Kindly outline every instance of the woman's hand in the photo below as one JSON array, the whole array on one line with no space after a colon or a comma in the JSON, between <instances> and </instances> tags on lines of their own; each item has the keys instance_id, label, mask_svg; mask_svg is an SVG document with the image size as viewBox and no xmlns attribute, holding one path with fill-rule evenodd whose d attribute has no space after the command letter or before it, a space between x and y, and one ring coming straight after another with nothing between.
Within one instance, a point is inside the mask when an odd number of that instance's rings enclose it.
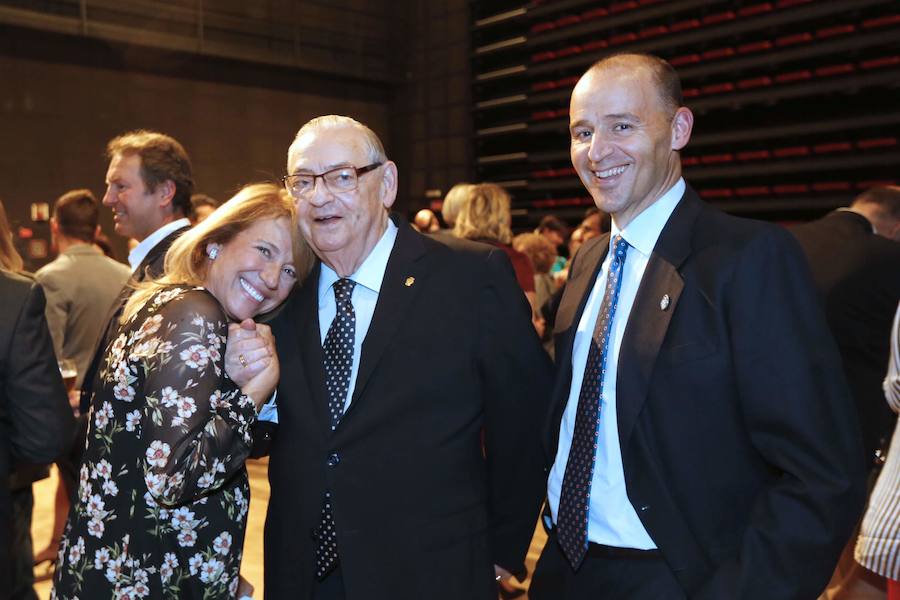
<instances>
[{"instance_id":1,"label":"woman's hand","mask_svg":"<svg viewBox=\"0 0 900 600\"><path fill-rule=\"evenodd\" d=\"M225 355L225 368L228 375L241 389L243 393L254 401L258 410L272 395L277 385L280 373L279 363L275 350L274 338L269 326L255 323L252 319L246 319L239 324L230 323Z\"/></svg>"}]
</instances>

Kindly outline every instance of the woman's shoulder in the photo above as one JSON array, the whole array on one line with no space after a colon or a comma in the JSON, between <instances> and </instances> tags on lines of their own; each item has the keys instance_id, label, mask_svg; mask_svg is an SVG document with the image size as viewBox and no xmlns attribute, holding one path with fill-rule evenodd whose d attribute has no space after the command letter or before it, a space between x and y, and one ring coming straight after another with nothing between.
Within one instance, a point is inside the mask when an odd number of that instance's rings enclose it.
<instances>
[{"instance_id":1,"label":"woman's shoulder","mask_svg":"<svg viewBox=\"0 0 900 600\"><path fill-rule=\"evenodd\" d=\"M164 319L170 321L177 321L201 318L205 321L227 323L226 315L218 301L204 287L184 285L171 285L163 288L152 295L143 308L141 312L145 318L158 314Z\"/></svg>"}]
</instances>

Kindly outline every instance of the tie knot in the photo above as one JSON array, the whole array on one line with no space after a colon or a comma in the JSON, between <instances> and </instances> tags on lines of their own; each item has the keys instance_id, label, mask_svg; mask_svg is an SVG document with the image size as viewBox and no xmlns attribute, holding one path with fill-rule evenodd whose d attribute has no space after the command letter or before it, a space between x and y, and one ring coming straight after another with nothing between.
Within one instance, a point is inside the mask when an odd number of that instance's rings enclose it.
<instances>
[{"instance_id":1,"label":"tie knot","mask_svg":"<svg viewBox=\"0 0 900 600\"><path fill-rule=\"evenodd\" d=\"M334 282L333 286L335 297L338 302L349 302L356 282L348 278L341 278Z\"/></svg>"}]
</instances>

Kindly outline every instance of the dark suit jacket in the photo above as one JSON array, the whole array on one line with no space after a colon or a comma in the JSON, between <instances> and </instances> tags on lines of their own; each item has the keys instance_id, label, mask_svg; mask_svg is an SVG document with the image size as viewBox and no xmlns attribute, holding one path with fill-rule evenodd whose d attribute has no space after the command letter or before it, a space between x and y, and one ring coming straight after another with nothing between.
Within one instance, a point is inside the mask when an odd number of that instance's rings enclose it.
<instances>
[{"instance_id":1,"label":"dark suit jacket","mask_svg":"<svg viewBox=\"0 0 900 600\"><path fill-rule=\"evenodd\" d=\"M0 312L0 481L5 482L0 487L0 598L6 597L10 588L9 526L11 511L8 482L12 462L50 464L71 445L74 422L58 367L44 313L45 300L42 288L31 280L0 269L0 296L3 306Z\"/></svg>"},{"instance_id":2,"label":"dark suit jacket","mask_svg":"<svg viewBox=\"0 0 900 600\"><path fill-rule=\"evenodd\" d=\"M184 227L171 233L152 247L109 309L107 317L104 322L106 327L99 335L92 354L92 358L83 378L80 410L82 414L86 414L90 408L90 400L95 378L105 351L118 329L120 316L133 290L133 284L142 282L150 278L157 278L163 275L165 257L169 248L176 239L190 228Z\"/></svg>"},{"instance_id":3,"label":"dark suit jacket","mask_svg":"<svg viewBox=\"0 0 900 600\"><path fill-rule=\"evenodd\" d=\"M314 542L310 534L319 522L325 488L330 489L347 598L479 600L496 600L493 564L520 571L546 485L541 468L540 431L549 398L552 368L532 326L528 304L501 249L458 240L453 248L417 233L401 222L363 348L352 402L335 432L330 432L318 314L318 267L272 323L282 368L277 398L280 425L272 445L269 471L271 494L265 534L266 598L308 598L313 580Z\"/></svg>"},{"instance_id":4,"label":"dark suit jacket","mask_svg":"<svg viewBox=\"0 0 900 600\"><path fill-rule=\"evenodd\" d=\"M792 232L798 239L809 261L815 283L820 293L828 324L837 341L847 379L856 404L862 428L866 462L871 466L874 454L890 437L897 419L885 401L882 385L889 359L889 343L893 317L900 298L900 244L873 233L871 223L862 215L847 211L835 211L816 221L793 228Z\"/></svg>"},{"instance_id":5,"label":"dark suit jacket","mask_svg":"<svg viewBox=\"0 0 900 600\"><path fill-rule=\"evenodd\" d=\"M865 493L858 427L834 345L822 317L802 254L790 234L775 226L729 216L706 206L689 187L663 230L642 278L620 347L617 378L617 419L628 496L643 524L691 599L813 599L824 587L860 513ZM575 257L557 318L555 331L558 377L547 435L548 463L552 465L572 373L571 356L574 333L609 243L609 234L586 243ZM667 293L671 303L664 309L660 300Z\"/></svg>"}]
</instances>

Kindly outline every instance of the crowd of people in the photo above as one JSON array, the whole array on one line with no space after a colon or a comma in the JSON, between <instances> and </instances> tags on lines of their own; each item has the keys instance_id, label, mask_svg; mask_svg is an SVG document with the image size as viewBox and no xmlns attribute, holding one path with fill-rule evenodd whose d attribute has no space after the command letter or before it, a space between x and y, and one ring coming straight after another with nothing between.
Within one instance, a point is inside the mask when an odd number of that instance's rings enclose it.
<instances>
[{"instance_id":1,"label":"crowd of people","mask_svg":"<svg viewBox=\"0 0 900 600\"><path fill-rule=\"evenodd\" d=\"M730 216L704 203L682 176L679 153L690 141L695 116L684 104L676 71L653 55L620 54L592 65L573 89L570 108L570 153L573 166L596 205L576 224L547 215L534 230L513 234L509 193L496 183L459 183L446 194L439 214L423 208L409 222L392 210L401 174L372 129L348 116L320 116L302 125L287 150L283 182L250 184L223 203L195 194L190 159L181 143L164 133L136 130L109 141L105 196L100 203L87 189L67 192L55 203L50 227L58 257L31 276L14 248L5 214L0 210L0 281L5 307L0 324L0 413L4 421L0 470L11 482L0 494L0 597L33 598L32 565L49 562L54 568L52 598L246 598L253 593L240 571L250 492L245 460L267 455L271 491L264 537L266 598L489 600L522 596L526 577L531 600L634 599L838 599L852 592L900 599L900 454L889 450L900 398L900 188L875 188L818 221L792 228ZM35 554L30 541L31 486L55 460L60 472L53 539ZM98 241L100 204L112 210L116 234L134 240L126 266L105 255ZM548 536L532 574L524 561L537 521Z\"/></svg>"}]
</instances>

